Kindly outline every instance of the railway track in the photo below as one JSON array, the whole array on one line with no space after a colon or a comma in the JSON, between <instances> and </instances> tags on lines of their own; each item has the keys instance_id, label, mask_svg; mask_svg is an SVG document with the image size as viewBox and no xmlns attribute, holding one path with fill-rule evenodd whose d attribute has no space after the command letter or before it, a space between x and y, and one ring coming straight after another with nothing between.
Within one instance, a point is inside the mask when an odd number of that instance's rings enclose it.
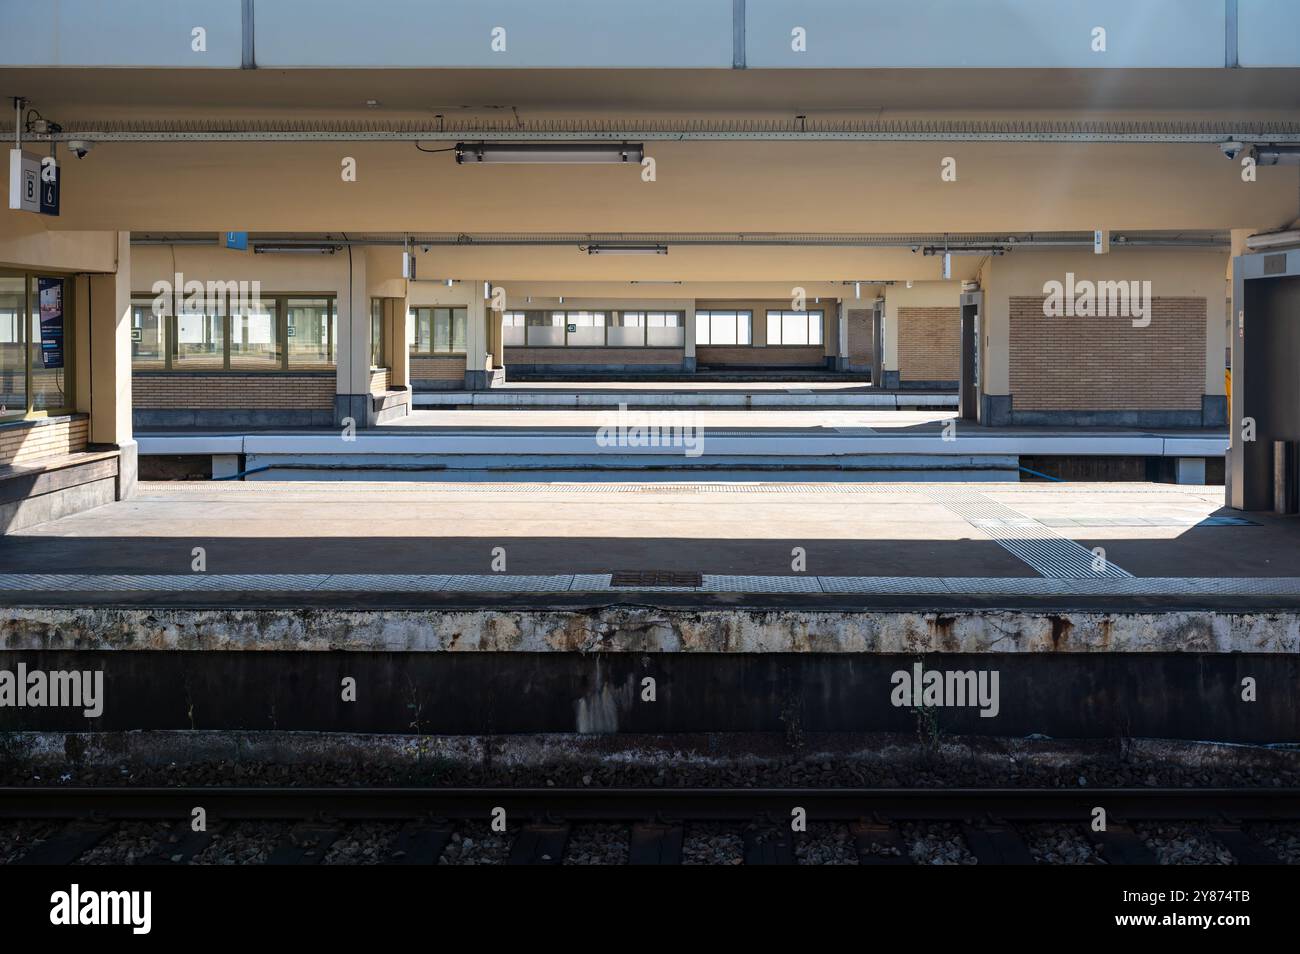
<instances>
[{"instance_id":1,"label":"railway track","mask_svg":"<svg viewBox=\"0 0 1300 954\"><path fill-rule=\"evenodd\" d=\"M562 864L572 831L594 824L626 826L630 864L680 864L685 833L690 825L727 823L741 831L745 864L794 864L800 833L792 830L792 820L801 809L809 827L824 824L846 825L860 864L911 864L904 833L905 825L945 825L957 830L972 858L979 864L1031 864L1035 860L1021 832L1028 825L1048 824L1069 827L1092 842L1099 864L1156 864L1159 859L1134 828L1135 823L1187 824L1210 834L1239 864L1278 864L1282 861L1254 832L1260 824L1300 825L1300 789L769 789L231 788L12 787L0 789L0 824L42 823L53 828L12 862L19 864L73 864L123 826L145 821L167 826L152 852L135 861L144 864L187 864L199 856L223 830L247 821L281 825L284 834L263 859L270 864L318 864L333 844L356 826L379 823L392 829L377 860L393 864L436 864L449 844L456 823L487 822L502 812L511 837L507 864ZM1095 809L1106 810L1106 831L1092 830ZM191 830L196 808L202 808L207 830Z\"/></svg>"}]
</instances>

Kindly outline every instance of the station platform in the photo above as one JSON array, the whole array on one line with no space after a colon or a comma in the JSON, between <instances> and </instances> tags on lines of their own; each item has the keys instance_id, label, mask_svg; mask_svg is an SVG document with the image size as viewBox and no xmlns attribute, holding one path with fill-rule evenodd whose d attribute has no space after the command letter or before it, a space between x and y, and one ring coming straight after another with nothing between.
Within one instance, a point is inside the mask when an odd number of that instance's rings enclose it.
<instances>
[{"instance_id":1,"label":"station platform","mask_svg":"<svg viewBox=\"0 0 1300 954\"><path fill-rule=\"evenodd\" d=\"M495 736L501 733L908 732L928 723L890 695L900 672L938 671L999 679L1000 695L986 706L935 710L943 732L1065 738L1148 737L1293 744L1300 719L1300 521L1223 510L1221 487L1149 484L533 483L321 482L143 482L136 497L0 537L0 664L11 670L102 670L111 702L96 730L270 730ZM57 734L84 729L80 711L46 708L0 712L0 727ZM364 705L340 706L338 686L352 678L362 687ZM642 704L644 679L657 680L662 705ZM1246 682L1259 688L1258 706L1240 700Z\"/></svg>"}]
</instances>

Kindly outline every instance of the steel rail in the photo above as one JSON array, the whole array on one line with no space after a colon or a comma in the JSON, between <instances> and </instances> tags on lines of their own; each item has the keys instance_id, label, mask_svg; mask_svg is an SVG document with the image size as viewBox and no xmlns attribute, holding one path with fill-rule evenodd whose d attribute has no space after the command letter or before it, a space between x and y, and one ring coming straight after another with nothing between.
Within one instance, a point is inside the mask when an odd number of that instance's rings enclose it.
<instances>
[{"instance_id":1,"label":"steel rail","mask_svg":"<svg viewBox=\"0 0 1300 954\"><path fill-rule=\"evenodd\" d=\"M696 821L741 821L764 817L788 818L793 807L803 808L810 819L848 821L867 818L915 821L974 820L1086 822L1098 805L1113 819L1259 821L1300 819L1300 788L1007 789L979 788L928 789L796 788L785 789L581 788L332 788L206 787L162 788L0 787L0 819L184 819L196 806L221 819L356 819L482 818L497 807L521 818L560 818L570 821L677 819Z\"/></svg>"}]
</instances>

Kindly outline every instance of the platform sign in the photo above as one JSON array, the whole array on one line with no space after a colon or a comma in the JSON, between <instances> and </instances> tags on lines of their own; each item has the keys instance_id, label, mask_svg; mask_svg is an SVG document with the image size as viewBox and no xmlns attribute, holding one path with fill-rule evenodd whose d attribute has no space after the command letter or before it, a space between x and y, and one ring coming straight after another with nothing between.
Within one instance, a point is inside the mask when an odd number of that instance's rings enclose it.
<instances>
[{"instance_id":1,"label":"platform sign","mask_svg":"<svg viewBox=\"0 0 1300 954\"><path fill-rule=\"evenodd\" d=\"M12 148L10 152L9 209L30 211L39 213L41 211L40 166L40 158L19 148Z\"/></svg>"},{"instance_id":2,"label":"platform sign","mask_svg":"<svg viewBox=\"0 0 1300 954\"><path fill-rule=\"evenodd\" d=\"M64 278L38 278L39 317L41 337L40 349L43 369L60 369L64 367Z\"/></svg>"},{"instance_id":3,"label":"platform sign","mask_svg":"<svg viewBox=\"0 0 1300 954\"><path fill-rule=\"evenodd\" d=\"M243 232L229 231L224 233L225 245L226 249L243 250L247 250L248 246L248 232Z\"/></svg>"},{"instance_id":4,"label":"platform sign","mask_svg":"<svg viewBox=\"0 0 1300 954\"><path fill-rule=\"evenodd\" d=\"M57 162L51 157L47 157L41 161L39 212L46 215L59 216L60 200L60 180L61 172Z\"/></svg>"}]
</instances>

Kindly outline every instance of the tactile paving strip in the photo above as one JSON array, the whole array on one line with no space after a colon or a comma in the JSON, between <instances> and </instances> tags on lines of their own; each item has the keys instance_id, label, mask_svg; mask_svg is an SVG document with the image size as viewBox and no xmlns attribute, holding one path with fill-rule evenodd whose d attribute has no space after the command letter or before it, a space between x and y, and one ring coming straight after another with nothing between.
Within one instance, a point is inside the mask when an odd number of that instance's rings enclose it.
<instances>
[{"instance_id":1,"label":"tactile paving strip","mask_svg":"<svg viewBox=\"0 0 1300 954\"><path fill-rule=\"evenodd\" d=\"M935 487L926 491L926 496L968 522L1044 577L1055 580L1102 578L1126 578L1132 575L1109 561L1105 561L1100 572L1093 568L1096 558L1092 551L1073 540L1061 536L1045 525L971 489Z\"/></svg>"},{"instance_id":2,"label":"tactile paving strip","mask_svg":"<svg viewBox=\"0 0 1300 954\"><path fill-rule=\"evenodd\" d=\"M869 577L704 575L702 587L612 588L609 574L539 575L240 574L196 574L188 575L85 575L0 574L0 593L63 591L69 593L122 592L344 592L555 593L559 592L608 593L642 592L859 594L870 595L941 594L1151 596L1300 596L1300 577L1252 578L1143 578L1130 576L1065 579L1035 577Z\"/></svg>"}]
</instances>

